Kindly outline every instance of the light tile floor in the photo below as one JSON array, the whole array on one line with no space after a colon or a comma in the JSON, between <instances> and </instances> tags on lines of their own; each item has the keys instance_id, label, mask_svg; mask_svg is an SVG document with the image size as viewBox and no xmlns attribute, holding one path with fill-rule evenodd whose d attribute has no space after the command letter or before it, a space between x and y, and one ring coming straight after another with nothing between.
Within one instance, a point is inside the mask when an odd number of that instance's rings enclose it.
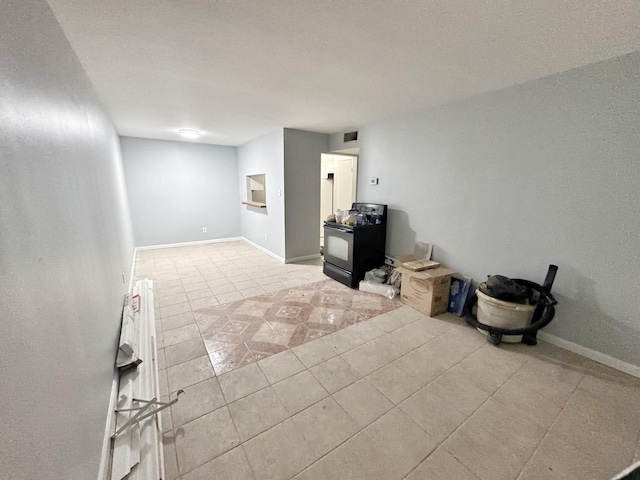
<instances>
[{"instance_id":1,"label":"light tile floor","mask_svg":"<svg viewBox=\"0 0 640 480\"><path fill-rule=\"evenodd\" d=\"M640 457L640 380L543 342L537 346L511 345L494 346L456 317L444 315L434 320L403 306L217 376L194 320L165 320L187 311L166 315L160 320L165 346L158 351L163 393L185 390L178 403L163 415L167 479L405 479L607 479ZM207 268L229 273L215 264L219 260L242 270L247 264L245 275L270 269L281 289L322 281L318 266L281 265L248 246L237 243L140 252L137 274L158 280L158 313L162 315L164 297L185 293L182 275L202 278ZM222 302L209 285L212 295L205 296Z\"/></svg>"}]
</instances>

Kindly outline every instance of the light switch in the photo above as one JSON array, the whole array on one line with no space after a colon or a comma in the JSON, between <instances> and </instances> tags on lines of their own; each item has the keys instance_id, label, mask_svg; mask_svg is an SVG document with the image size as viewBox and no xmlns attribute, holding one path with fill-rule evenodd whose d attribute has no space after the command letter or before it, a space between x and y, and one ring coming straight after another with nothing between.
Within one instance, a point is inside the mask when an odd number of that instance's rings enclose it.
<instances>
[{"instance_id":1,"label":"light switch","mask_svg":"<svg viewBox=\"0 0 640 480\"><path fill-rule=\"evenodd\" d=\"M376 177L371 177L370 180L370 185L378 185L378 178Z\"/></svg>"}]
</instances>

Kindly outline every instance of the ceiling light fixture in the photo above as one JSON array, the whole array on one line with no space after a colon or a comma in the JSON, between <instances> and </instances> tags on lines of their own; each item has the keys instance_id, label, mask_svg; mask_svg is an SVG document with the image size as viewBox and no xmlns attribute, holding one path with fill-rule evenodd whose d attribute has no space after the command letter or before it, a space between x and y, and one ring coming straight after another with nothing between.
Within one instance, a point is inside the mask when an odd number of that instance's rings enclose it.
<instances>
[{"instance_id":1,"label":"ceiling light fixture","mask_svg":"<svg viewBox=\"0 0 640 480\"><path fill-rule=\"evenodd\" d=\"M182 137L191 139L195 139L199 137L201 133L197 130L193 129L179 129L178 132Z\"/></svg>"}]
</instances>

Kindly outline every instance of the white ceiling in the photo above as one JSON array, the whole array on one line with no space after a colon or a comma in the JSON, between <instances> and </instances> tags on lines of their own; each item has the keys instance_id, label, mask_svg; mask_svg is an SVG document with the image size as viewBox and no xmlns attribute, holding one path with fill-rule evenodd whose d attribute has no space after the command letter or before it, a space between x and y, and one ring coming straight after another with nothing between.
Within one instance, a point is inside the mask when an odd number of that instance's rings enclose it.
<instances>
[{"instance_id":1,"label":"white ceiling","mask_svg":"<svg viewBox=\"0 0 640 480\"><path fill-rule=\"evenodd\" d=\"M640 49L640 0L483 0L250 0L48 0L54 12L121 135L177 140L177 128L195 128L204 132L200 142L235 146L283 127L330 133L341 132L398 114L505 87L627 53Z\"/></svg>"}]
</instances>

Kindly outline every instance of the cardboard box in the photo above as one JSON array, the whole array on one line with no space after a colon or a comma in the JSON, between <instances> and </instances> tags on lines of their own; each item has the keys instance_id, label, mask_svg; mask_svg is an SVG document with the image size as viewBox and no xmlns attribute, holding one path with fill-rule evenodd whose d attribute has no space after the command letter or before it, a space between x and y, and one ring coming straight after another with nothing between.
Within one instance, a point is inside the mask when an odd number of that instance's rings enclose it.
<instances>
[{"instance_id":1,"label":"cardboard box","mask_svg":"<svg viewBox=\"0 0 640 480\"><path fill-rule=\"evenodd\" d=\"M402 268L399 269L402 274L401 299L404 303L429 316L434 316L438 314L446 312L449 300L451 277L455 272L449 269L442 267L416 272Z\"/></svg>"},{"instance_id":2,"label":"cardboard box","mask_svg":"<svg viewBox=\"0 0 640 480\"><path fill-rule=\"evenodd\" d=\"M472 280L473 279L456 274L451 277L451 283L449 300L448 311L458 316L462 316L465 304L472 286Z\"/></svg>"}]
</instances>

